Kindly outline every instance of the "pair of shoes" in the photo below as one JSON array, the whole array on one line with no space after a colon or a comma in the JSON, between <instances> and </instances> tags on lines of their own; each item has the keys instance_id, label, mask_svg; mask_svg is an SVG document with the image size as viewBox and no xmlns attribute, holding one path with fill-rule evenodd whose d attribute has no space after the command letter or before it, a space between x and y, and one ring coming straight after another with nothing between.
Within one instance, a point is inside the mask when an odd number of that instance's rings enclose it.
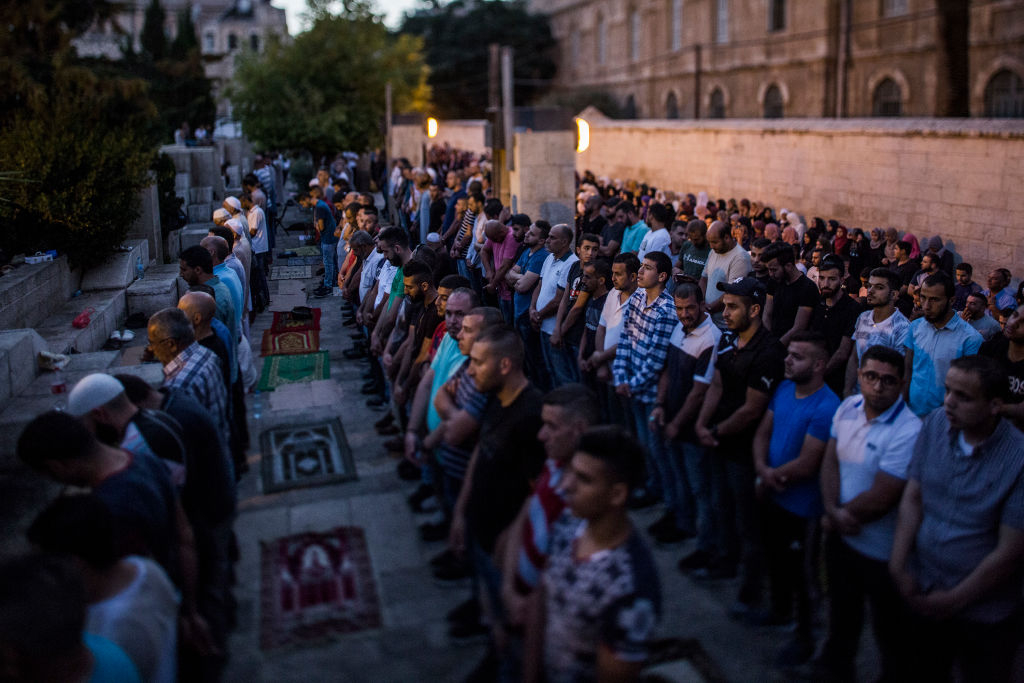
<instances>
[{"instance_id":1,"label":"pair of shoes","mask_svg":"<svg viewBox=\"0 0 1024 683\"><path fill-rule=\"evenodd\" d=\"M401 453L404 451L404 442L403 438L393 437L382 444L387 451Z\"/></svg>"},{"instance_id":2,"label":"pair of shoes","mask_svg":"<svg viewBox=\"0 0 1024 683\"><path fill-rule=\"evenodd\" d=\"M645 489L641 488L633 491L627 504L628 508L634 510L643 509L652 506L658 502L658 498Z\"/></svg>"},{"instance_id":3,"label":"pair of shoes","mask_svg":"<svg viewBox=\"0 0 1024 683\"><path fill-rule=\"evenodd\" d=\"M332 289L318 289L313 292L312 297L318 299L327 297L331 295Z\"/></svg>"},{"instance_id":4,"label":"pair of shoes","mask_svg":"<svg viewBox=\"0 0 1024 683\"><path fill-rule=\"evenodd\" d=\"M119 341L126 342L132 341L135 337L135 333L130 330L126 329L121 331L115 330L110 334L110 339Z\"/></svg>"},{"instance_id":5,"label":"pair of shoes","mask_svg":"<svg viewBox=\"0 0 1024 683\"><path fill-rule=\"evenodd\" d=\"M396 467L396 473L399 478L404 481L416 481L421 479L421 469L404 458L402 458Z\"/></svg>"},{"instance_id":6,"label":"pair of shoes","mask_svg":"<svg viewBox=\"0 0 1024 683\"><path fill-rule=\"evenodd\" d=\"M737 574L736 563L727 559L719 558L714 558L704 567L694 570L691 574L692 578L699 580L714 580L735 578Z\"/></svg>"},{"instance_id":7,"label":"pair of shoes","mask_svg":"<svg viewBox=\"0 0 1024 683\"><path fill-rule=\"evenodd\" d=\"M679 570L684 573L688 573L695 570L706 568L713 558L713 555L708 551L697 549L688 555L682 558L677 565Z\"/></svg>"},{"instance_id":8,"label":"pair of shoes","mask_svg":"<svg viewBox=\"0 0 1024 683\"><path fill-rule=\"evenodd\" d=\"M373 424L376 429L381 429L390 425L393 423L394 417L392 413L389 413Z\"/></svg>"},{"instance_id":9,"label":"pair of shoes","mask_svg":"<svg viewBox=\"0 0 1024 683\"><path fill-rule=\"evenodd\" d=\"M647 528L648 533L654 536L666 530L676 527L675 516L673 512L667 509L661 517Z\"/></svg>"},{"instance_id":10,"label":"pair of shoes","mask_svg":"<svg viewBox=\"0 0 1024 683\"><path fill-rule=\"evenodd\" d=\"M423 504L432 498L435 494L433 489L429 484L421 483L417 488L406 500L413 512L418 513L423 512Z\"/></svg>"},{"instance_id":11,"label":"pair of shoes","mask_svg":"<svg viewBox=\"0 0 1024 683\"><path fill-rule=\"evenodd\" d=\"M346 359L355 360L365 358L368 356L365 350L357 346L343 351L343 355Z\"/></svg>"},{"instance_id":12,"label":"pair of shoes","mask_svg":"<svg viewBox=\"0 0 1024 683\"><path fill-rule=\"evenodd\" d=\"M428 522L420 525L418 529L421 539L426 542L432 542L445 540L448 538L450 526L447 520L433 523ZM434 573L437 576L439 570Z\"/></svg>"},{"instance_id":13,"label":"pair of shoes","mask_svg":"<svg viewBox=\"0 0 1024 683\"><path fill-rule=\"evenodd\" d=\"M382 408L386 406L388 402L383 396L374 396L366 400L366 406L373 408Z\"/></svg>"}]
</instances>

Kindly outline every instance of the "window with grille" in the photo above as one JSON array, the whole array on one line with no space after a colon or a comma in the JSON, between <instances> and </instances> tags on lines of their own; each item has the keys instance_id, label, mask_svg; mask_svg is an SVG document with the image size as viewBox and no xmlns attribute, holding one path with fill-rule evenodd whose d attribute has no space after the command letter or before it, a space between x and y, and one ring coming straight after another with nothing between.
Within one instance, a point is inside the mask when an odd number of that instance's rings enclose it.
<instances>
[{"instance_id":1,"label":"window with grille","mask_svg":"<svg viewBox=\"0 0 1024 683\"><path fill-rule=\"evenodd\" d=\"M708 114L708 117L714 119L721 119L725 118L725 103L724 94L720 88L715 88L712 92L710 98Z\"/></svg>"},{"instance_id":2,"label":"window with grille","mask_svg":"<svg viewBox=\"0 0 1024 683\"><path fill-rule=\"evenodd\" d=\"M674 92L670 92L666 98L665 111L666 118L671 119L676 119L680 118L677 98Z\"/></svg>"},{"instance_id":3,"label":"window with grille","mask_svg":"<svg viewBox=\"0 0 1024 683\"><path fill-rule=\"evenodd\" d=\"M717 43L726 43L729 39L729 0L717 0L716 21L715 34Z\"/></svg>"},{"instance_id":4,"label":"window with grille","mask_svg":"<svg viewBox=\"0 0 1024 683\"><path fill-rule=\"evenodd\" d=\"M779 88L773 84L765 92L763 107L763 115L765 119L780 119L784 117L784 103L782 94Z\"/></svg>"},{"instance_id":5,"label":"window with grille","mask_svg":"<svg viewBox=\"0 0 1024 683\"><path fill-rule=\"evenodd\" d=\"M641 17L639 11L635 10L630 11L629 20L629 26L630 34L629 38L630 60L636 62L640 60L641 46Z\"/></svg>"},{"instance_id":6,"label":"window with grille","mask_svg":"<svg viewBox=\"0 0 1024 683\"><path fill-rule=\"evenodd\" d=\"M1005 69L998 72L991 78L986 86L984 94L984 116L995 118L1024 118L1024 81L1014 72Z\"/></svg>"},{"instance_id":7,"label":"window with grille","mask_svg":"<svg viewBox=\"0 0 1024 683\"><path fill-rule=\"evenodd\" d=\"M876 86L873 96L872 111L872 115L878 117L897 117L902 115L902 94L900 86L891 78L886 78Z\"/></svg>"},{"instance_id":8,"label":"window with grille","mask_svg":"<svg viewBox=\"0 0 1024 683\"><path fill-rule=\"evenodd\" d=\"M786 0L770 0L769 7L768 30L772 32L784 30L786 25Z\"/></svg>"},{"instance_id":9,"label":"window with grille","mask_svg":"<svg viewBox=\"0 0 1024 683\"><path fill-rule=\"evenodd\" d=\"M677 51L682 48L682 22L683 0L670 0L669 17L670 50Z\"/></svg>"}]
</instances>

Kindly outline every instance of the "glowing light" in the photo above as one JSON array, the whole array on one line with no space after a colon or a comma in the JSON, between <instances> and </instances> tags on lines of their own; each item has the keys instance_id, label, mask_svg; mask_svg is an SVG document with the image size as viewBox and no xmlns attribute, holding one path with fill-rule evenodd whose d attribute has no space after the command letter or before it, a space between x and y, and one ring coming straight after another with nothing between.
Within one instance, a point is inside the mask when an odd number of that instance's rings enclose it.
<instances>
[{"instance_id":1,"label":"glowing light","mask_svg":"<svg viewBox=\"0 0 1024 683\"><path fill-rule=\"evenodd\" d=\"M579 154L585 151L589 148L590 142L590 138L589 125L583 118L576 118L577 132L577 145L576 150Z\"/></svg>"},{"instance_id":2,"label":"glowing light","mask_svg":"<svg viewBox=\"0 0 1024 683\"><path fill-rule=\"evenodd\" d=\"M435 138L438 133L438 121L432 117L427 118L427 134L428 138Z\"/></svg>"}]
</instances>

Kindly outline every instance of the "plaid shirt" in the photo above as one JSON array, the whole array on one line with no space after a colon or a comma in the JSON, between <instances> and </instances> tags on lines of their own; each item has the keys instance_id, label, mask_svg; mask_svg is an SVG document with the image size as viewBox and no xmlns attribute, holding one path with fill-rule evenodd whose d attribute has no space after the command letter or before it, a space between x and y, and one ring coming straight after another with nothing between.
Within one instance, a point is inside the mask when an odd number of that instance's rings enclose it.
<instances>
[{"instance_id":1,"label":"plaid shirt","mask_svg":"<svg viewBox=\"0 0 1024 683\"><path fill-rule=\"evenodd\" d=\"M164 387L180 391L194 399L205 408L223 436L225 445L229 442L230 430L228 394L223 377L218 355L194 341L164 367Z\"/></svg>"},{"instance_id":2,"label":"plaid shirt","mask_svg":"<svg viewBox=\"0 0 1024 683\"><path fill-rule=\"evenodd\" d=\"M630 388L632 397L643 403L652 404L656 402L659 376L665 364L670 337L678 320L676 316L672 297L663 291L652 304L647 304L647 291L641 288L636 290L627 302L622 331L617 346L612 368L614 385L627 384Z\"/></svg>"}]
</instances>

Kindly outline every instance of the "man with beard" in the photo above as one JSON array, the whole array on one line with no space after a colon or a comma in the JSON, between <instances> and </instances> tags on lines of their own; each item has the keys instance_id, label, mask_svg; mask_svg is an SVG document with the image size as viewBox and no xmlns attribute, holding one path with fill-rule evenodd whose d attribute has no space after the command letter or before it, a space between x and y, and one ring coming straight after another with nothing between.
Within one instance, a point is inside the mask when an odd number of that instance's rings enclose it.
<instances>
[{"instance_id":1,"label":"man with beard","mask_svg":"<svg viewBox=\"0 0 1024 683\"><path fill-rule=\"evenodd\" d=\"M910 322L894 305L899 292L899 279L893 271L887 268L876 268L869 274L866 302L869 309L861 313L857 319L852 339L857 353L852 354L847 365L845 395L856 393L858 368L863 354L868 348L878 345L893 349L903 354Z\"/></svg>"},{"instance_id":2,"label":"man with beard","mask_svg":"<svg viewBox=\"0 0 1024 683\"><path fill-rule=\"evenodd\" d=\"M1024 304L1017 307L1007 321L1001 334L982 344L980 354L992 358L1000 364L1008 378L1008 391L1003 408L1003 415L1012 420L1019 429L1024 427Z\"/></svg>"},{"instance_id":3,"label":"man with beard","mask_svg":"<svg viewBox=\"0 0 1024 683\"><path fill-rule=\"evenodd\" d=\"M950 362L956 358L976 354L983 341L981 334L954 312L952 305L954 289L952 280L942 272L927 277L921 287L920 300L924 316L911 323L905 344L906 350L906 365L910 379L906 389L905 398L912 411L921 418L942 405L945 391L944 381Z\"/></svg>"},{"instance_id":4,"label":"man with beard","mask_svg":"<svg viewBox=\"0 0 1024 683\"><path fill-rule=\"evenodd\" d=\"M532 326L529 313L533 291L538 285L543 267L549 253L545 247L551 226L545 221L539 220L528 227L522 241L524 246L515 265L506 277L513 291L514 319L514 327L524 342L527 374L540 388L547 385L540 382L545 373L545 363L541 344L539 331Z\"/></svg>"},{"instance_id":5,"label":"man with beard","mask_svg":"<svg viewBox=\"0 0 1024 683\"><path fill-rule=\"evenodd\" d=\"M818 273L818 286L821 299L812 314L808 329L821 333L825 338L828 351L830 355L825 373L825 382L838 396L843 394L847 364L854 347L853 336L857 319L861 312L861 306L852 298L846 295L842 287L843 263L838 257L830 256L822 260Z\"/></svg>"},{"instance_id":6,"label":"man with beard","mask_svg":"<svg viewBox=\"0 0 1024 683\"><path fill-rule=\"evenodd\" d=\"M793 334L808 328L812 312L819 299L817 288L814 283L796 268L793 250L789 244L781 243L767 248L762 258L773 281L768 285L768 297L765 309L764 323L781 342L785 346Z\"/></svg>"},{"instance_id":7,"label":"man with beard","mask_svg":"<svg viewBox=\"0 0 1024 683\"><path fill-rule=\"evenodd\" d=\"M998 321L987 313L987 299L980 293L967 295L965 305L959 315L981 334L984 340L988 341L1000 333L1002 329Z\"/></svg>"}]
</instances>

